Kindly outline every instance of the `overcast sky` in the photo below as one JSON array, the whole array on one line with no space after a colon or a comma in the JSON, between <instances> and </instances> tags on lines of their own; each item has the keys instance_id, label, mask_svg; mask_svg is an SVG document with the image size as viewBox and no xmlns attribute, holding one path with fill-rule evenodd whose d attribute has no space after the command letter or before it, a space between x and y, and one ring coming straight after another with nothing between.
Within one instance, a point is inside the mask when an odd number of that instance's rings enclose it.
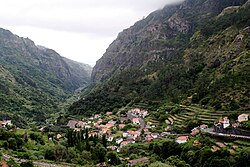
<instances>
[{"instance_id":1,"label":"overcast sky","mask_svg":"<svg viewBox=\"0 0 250 167\"><path fill-rule=\"evenodd\" d=\"M62 56L94 66L96 61L101 57L109 45L116 37L118 33L124 29L129 27L139 20L153 11L161 8L167 4L182 1L180 0L0 0L0 27L3 28L8 29L19 36L23 37L27 37L33 40L37 45L41 45L55 50Z\"/></svg>"}]
</instances>

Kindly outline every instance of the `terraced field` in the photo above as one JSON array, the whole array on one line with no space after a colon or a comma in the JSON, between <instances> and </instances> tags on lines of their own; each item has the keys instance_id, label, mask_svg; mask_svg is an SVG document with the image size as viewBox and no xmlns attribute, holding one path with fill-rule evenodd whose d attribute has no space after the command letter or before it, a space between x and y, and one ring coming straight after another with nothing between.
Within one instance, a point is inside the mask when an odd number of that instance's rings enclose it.
<instances>
[{"instance_id":1,"label":"terraced field","mask_svg":"<svg viewBox=\"0 0 250 167\"><path fill-rule=\"evenodd\" d=\"M202 109L197 107L191 106L183 106L181 107L185 110L179 114L170 115L168 119L166 121L167 124L177 126L175 127L180 127L185 124L185 122L195 118L195 119L200 120L202 124L205 124L212 125L216 122L221 118L227 116L231 113L235 113L236 112L237 114L248 113L250 114L250 111L213 111L206 109Z\"/></svg>"}]
</instances>

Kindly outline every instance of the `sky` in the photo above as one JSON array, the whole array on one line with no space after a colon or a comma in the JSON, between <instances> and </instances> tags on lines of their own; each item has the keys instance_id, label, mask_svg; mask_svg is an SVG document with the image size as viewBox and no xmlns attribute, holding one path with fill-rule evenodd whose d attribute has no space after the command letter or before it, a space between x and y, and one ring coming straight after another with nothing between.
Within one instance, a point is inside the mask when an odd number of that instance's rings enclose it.
<instances>
[{"instance_id":1,"label":"sky","mask_svg":"<svg viewBox=\"0 0 250 167\"><path fill-rule=\"evenodd\" d=\"M97 60L102 57L108 47L121 31L133 25L137 21L141 19L157 9L161 9L165 5L175 2L179 2L182 0L0 0L0 27L7 29L18 36L28 38L34 41L36 45L41 45L54 50L63 56L76 61L85 63L94 66Z\"/></svg>"}]
</instances>

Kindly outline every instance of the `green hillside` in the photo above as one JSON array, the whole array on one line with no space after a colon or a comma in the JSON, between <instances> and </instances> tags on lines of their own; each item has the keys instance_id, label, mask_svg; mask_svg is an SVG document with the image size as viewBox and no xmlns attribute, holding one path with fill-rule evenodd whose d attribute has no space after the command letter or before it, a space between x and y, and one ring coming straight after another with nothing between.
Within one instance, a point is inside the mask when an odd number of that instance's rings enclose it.
<instances>
[{"instance_id":1,"label":"green hillside","mask_svg":"<svg viewBox=\"0 0 250 167\"><path fill-rule=\"evenodd\" d=\"M210 107L216 110L249 110L250 106L249 102L250 92L249 82L250 74L250 45L249 41L250 25L250 12L248 4L242 5L247 1L234 0L222 1L208 0L210 1L194 0L195 1L188 0L179 5L166 6L161 10L154 12L144 19L119 34L117 39L112 43L103 56L97 63L92 72L92 88L84 98L75 103L69 108L69 112L73 114L90 114L94 112L100 112L111 111L116 108L141 102L148 104L149 108L153 106L158 107L166 103L183 104L195 103L205 107Z\"/></svg>"},{"instance_id":2,"label":"green hillside","mask_svg":"<svg viewBox=\"0 0 250 167\"><path fill-rule=\"evenodd\" d=\"M87 86L90 80L91 67L87 65L75 62L62 57L54 51L41 46L37 46L30 39L18 37L7 30L0 29L0 120L5 119L14 119L14 123L20 126L24 126L25 124L23 118L24 118L30 122L34 121L39 122L45 122L49 114L60 111L60 103L72 95L76 89ZM15 115L16 119L13 118Z\"/></svg>"}]
</instances>

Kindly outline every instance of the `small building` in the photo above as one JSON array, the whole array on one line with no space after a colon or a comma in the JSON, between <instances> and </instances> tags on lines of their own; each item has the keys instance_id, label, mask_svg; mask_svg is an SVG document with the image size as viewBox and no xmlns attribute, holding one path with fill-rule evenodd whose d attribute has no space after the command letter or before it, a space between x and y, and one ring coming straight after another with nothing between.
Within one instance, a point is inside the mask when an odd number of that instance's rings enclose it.
<instances>
[{"instance_id":1,"label":"small building","mask_svg":"<svg viewBox=\"0 0 250 167\"><path fill-rule=\"evenodd\" d=\"M58 140L62 138L62 135L61 134L57 134L56 137L57 141Z\"/></svg>"},{"instance_id":2,"label":"small building","mask_svg":"<svg viewBox=\"0 0 250 167\"><path fill-rule=\"evenodd\" d=\"M77 126L76 125L78 122L74 120L70 120L67 124L68 127L72 129L73 129Z\"/></svg>"},{"instance_id":3,"label":"small building","mask_svg":"<svg viewBox=\"0 0 250 167\"><path fill-rule=\"evenodd\" d=\"M116 143L119 144L122 142L123 142L123 138L118 138L117 140L116 138Z\"/></svg>"},{"instance_id":4,"label":"small building","mask_svg":"<svg viewBox=\"0 0 250 167\"><path fill-rule=\"evenodd\" d=\"M190 139L189 138L188 136L181 136L177 138L176 141L177 143L181 144L186 142Z\"/></svg>"},{"instance_id":5,"label":"small building","mask_svg":"<svg viewBox=\"0 0 250 167\"><path fill-rule=\"evenodd\" d=\"M83 128L85 128L86 122L80 121L78 121L76 125L76 127Z\"/></svg>"},{"instance_id":6,"label":"small building","mask_svg":"<svg viewBox=\"0 0 250 167\"><path fill-rule=\"evenodd\" d=\"M154 139L151 135L147 135L145 138L145 141L148 142L152 141Z\"/></svg>"},{"instance_id":7,"label":"small building","mask_svg":"<svg viewBox=\"0 0 250 167\"><path fill-rule=\"evenodd\" d=\"M140 119L138 118L133 118L132 120L133 124L140 125Z\"/></svg>"},{"instance_id":8,"label":"small building","mask_svg":"<svg viewBox=\"0 0 250 167\"><path fill-rule=\"evenodd\" d=\"M129 134L127 133L129 132L123 132L123 137L126 138L127 138Z\"/></svg>"},{"instance_id":9,"label":"small building","mask_svg":"<svg viewBox=\"0 0 250 167\"><path fill-rule=\"evenodd\" d=\"M122 128L123 130L126 125L127 124L119 124L119 129L121 130Z\"/></svg>"},{"instance_id":10,"label":"small building","mask_svg":"<svg viewBox=\"0 0 250 167\"><path fill-rule=\"evenodd\" d=\"M0 127L3 128L5 128L8 124L9 126L12 125L11 120L2 120L4 121L0 121Z\"/></svg>"},{"instance_id":11,"label":"small building","mask_svg":"<svg viewBox=\"0 0 250 167\"><path fill-rule=\"evenodd\" d=\"M112 142L114 138L113 136L108 136L107 140L108 142Z\"/></svg>"},{"instance_id":12,"label":"small building","mask_svg":"<svg viewBox=\"0 0 250 167\"><path fill-rule=\"evenodd\" d=\"M100 117L100 115L99 114L95 114L94 118L97 119L101 118Z\"/></svg>"},{"instance_id":13,"label":"small building","mask_svg":"<svg viewBox=\"0 0 250 167\"><path fill-rule=\"evenodd\" d=\"M200 130L197 128L195 128L191 130L191 135L195 136L196 135L200 133Z\"/></svg>"},{"instance_id":14,"label":"small building","mask_svg":"<svg viewBox=\"0 0 250 167\"><path fill-rule=\"evenodd\" d=\"M151 136L155 139L159 137L161 135L158 133L152 133Z\"/></svg>"},{"instance_id":15,"label":"small building","mask_svg":"<svg viewBox=\"0 0 250 167\"><path fill-rule=\"evenodd\" d=\"M201 124L203 125L200 125L200 129L207 129L208 127L209 126L205 124Z\"/></svg>"},{"instance_id":16,"label":"small building","mask_svg":"<svg viewBox=\"0 0 250 167\"><path fill-rule=\"evenodd\" d=\"M107 148L112 150L113 151L117 150L117 146L108 146Z\"/></svg>"},{"instance_id":17,"label":"small building","mask_svg":"<svg viewBox=\"0 0 250 167\"><path fill-rule=\"evenodd\" d=\"M243 122L248 121L249 114L242 114L238 116L238 122Z\"/></svg>"},{"instance_id":18,"label":"small building","mask_svg":"<svg viewBox=\"0 0 250 167\"><path fill-rule=\"evenodd\" d=\"M230 126L230 122L228 118L229 117L224 117L223 120L220 120L219 123L221 123L224 129Z\"/></svg>"},{"instance_id":19,"label":"small building","mask_svg":"<svg viewBox=\"0 0 250 167\"><path fill-rule=\"evenodd\" d=\"M111 124L115 125L116 123L116 121L111 120L107 123L110 124Z\"/></svg>"},{"instance_id":20,"label":"small building","mask_svg":"<svg viewBox=\"0 0 250 167\"><path fill-rule=\"evenodd\" d=\"M112 114L112 112L106 112L107 117L108 116Z\"/></svg>"}]
</instances>

